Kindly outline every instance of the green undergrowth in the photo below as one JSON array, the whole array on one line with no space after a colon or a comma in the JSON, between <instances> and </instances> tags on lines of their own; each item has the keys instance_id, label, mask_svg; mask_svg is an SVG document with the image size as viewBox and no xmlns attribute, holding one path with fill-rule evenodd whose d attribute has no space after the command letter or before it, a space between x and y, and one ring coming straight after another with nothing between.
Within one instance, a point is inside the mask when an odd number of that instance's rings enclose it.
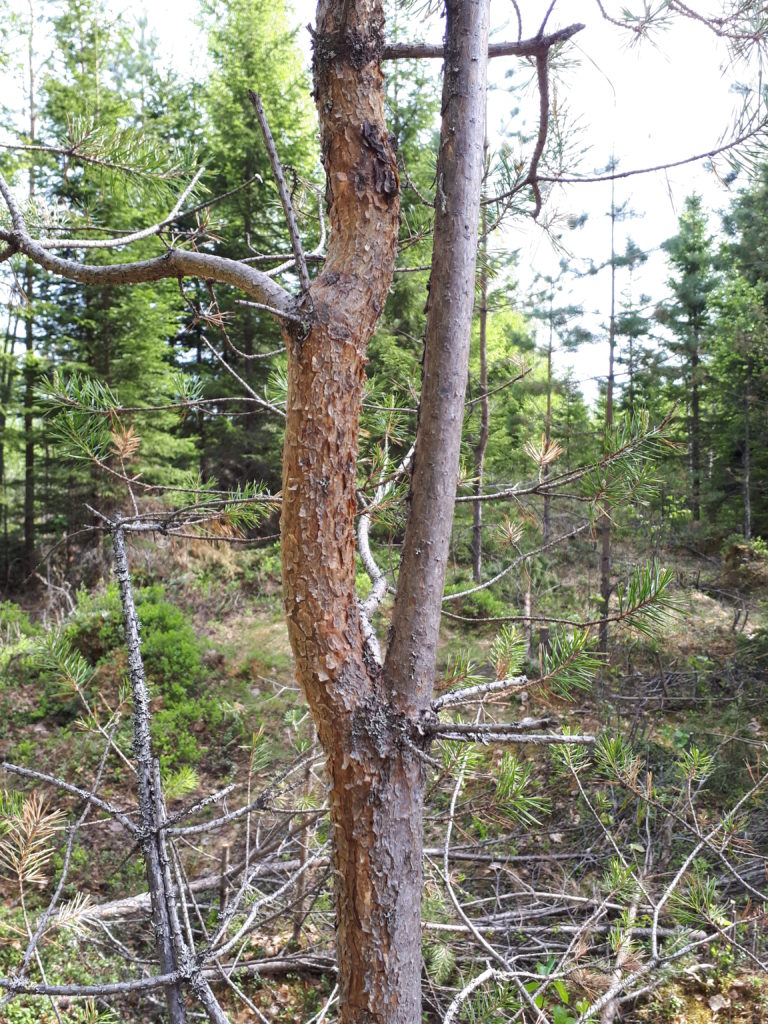
<instances>
[{"instance_id":1,"label":"green undergrowth","mask_svg":"<svg viewBox=\"0 0 768 1024\"><path fill-rule=\"evenodd\" d=\"M645 1024L712 1024L713 1020L721 1024L761 1024L768 1019L768 980L763 976L735 972L720 976L716 973L698 982L676 983L663 986L637 1013L636 1020Z\"/></svg>"},{"instance_id":2,"label":"green undergrowth","mask_svg":"<svg viewBox=\"0 0 768 1024\"><path fill-rule=\"evenodd\" d=\"M90 944L84 946L77 927L55 927L55 941L48 943L48 949L56 952L46 960L46 980L48 984L77 984L88 985L118 981L124 977L125 965L116 957ZM59 1000L55 1009L47 997L25 997L3 1006L1 1019L6 1024L117 1024L121 1019L117 1012L99 1005L93 1000ZM23 913L19 908L4 910L0 923L0 974L6 977L21 964L26 944L26 934Z\"/></svg>"},{"instance_id":3,"label":"green undergrowth","mask_svg":"<svg viewBox=\"0 0 768 1024\"><path fill-rule=\"evenodd\" d=\"M188 614L167 599L163 584L156 582L135 590L136 607L141 626L142 654L153 707L152 737L164 772L207 761L212 769L225 768L229 749L246 738L245 727L236 708L226 706L216 685L216 661L207 657L208 646ZM60 631L60 640L83 659L89 670L78 692L56 668L40 642L43 631L29 626L19 613L6 613L8 620L22 623L26 631L7 660L0 691L6 733L39 722L58 727L59 733L87 715L85 705L115 707L124 704L130 689L124 645L123 622L117 583L110 583L102 592L78 592L75 612ZM29 759L30 736L22 736L14 746L22 760ZM126 716L123 729L131 728Z\"/></svg>"},{"instance_id":4,"label":"green undergrowth","mask_svg":"<svg viewBox=\"0 0 768 1024\"><path fill-rule=\"evenodd\" d=\"M672 619L665 634L655 637L613 632L611 659L590 670L595 689L575 685L571 694L534 688L525 700L508 694L486 709L490 721L551 715L553 730L564 723L576 731L628 735L641 780L658 786L658 807L648 816L630 791L593 769L584 774L598 819L580 796L571 777L538 750L472 747L456 818L457 834L493 853L541 857L544 868L574 843L585 849L600 845L603 825L615 832L630 849L643 844L647 828L661 821L682 781L677 766L695 755L712 758L714 767L700 798L709 819L726 811L749 784L745 769L767 737L765 667L768 656L768 633L755 611L756 629L741 634L730 629L731 611L689 584L678 584L689 616ZM296 683L279 592L279 551L269 548L157 565L145 558L136 574L136 604L142 627L142 648L153 701L153 739L162 764L169 800L212 791L235 776L245 777L256 745L264 772L311 742L314 734ZM10 757L72 779L92 776L104 748L100 735L82 727L87 718L81 697L58 678L40 652L44 629L28 612L8 603L1 605L0 741ZM60 626L60 637L89 668L82 692L91 707L115 709L130 693L118 590L111 583L98 591L78 593L75 612ZM445 619L438 659L441 691L523 671L533 678L540 672L536 635L532 659L518 628L519 651L508 665L498 641L499 626ZM70 897L87 874L94 891L115 896L143 886L140 857L123 864L107 834L73 850ZM426 832L427 844L440 846L462 751L446 740L431 751L442 767L430 792ZM707 987L658 992L647 1020L696 1021L699 1012L712 1014ZM565 606L575 590L576 549L562 565L563 593L550 595L551 571L533 580L534 605ZM513 574L495 591L479 591L476 605L502 615L521 611L521 581ZM430 939L425 958L434 983L459 984L461 965L451 961L449 944ZM575 984L562 994L552 989L545 1007L551 1019L570 1023L584 994ZM495 875L478 870L456 879L478 898L494 899ZM128 769L112 763L104 795L133 799ZM428 917L452 920L451 909L434 903L441 884L437 875L427 886ZM603 883L588 865L572 885L586 893ZM118 738L127 751L130 745L130 705L126 698ZM685 835L673 833L668 851L675 864L686 854ZM752 1019L735 1013L736 997L722 987L735 1012L720 1011L716 1019L739 1024ZM465 566L453 574L449 584L457 590L472 586ZM737 988L753 1010L765 993ZM498 1012L497 1002L476 1006L478 1020ZM585 580L580 607L586 607L595 581ZM470 722L476 711L461 708L450 716ZM389 605L385 605L378 624L384 636ZM556 647L561 631L554 629L551 638ZM464 597L459 612L470 610Z\"/></svg>"}]
</instances>

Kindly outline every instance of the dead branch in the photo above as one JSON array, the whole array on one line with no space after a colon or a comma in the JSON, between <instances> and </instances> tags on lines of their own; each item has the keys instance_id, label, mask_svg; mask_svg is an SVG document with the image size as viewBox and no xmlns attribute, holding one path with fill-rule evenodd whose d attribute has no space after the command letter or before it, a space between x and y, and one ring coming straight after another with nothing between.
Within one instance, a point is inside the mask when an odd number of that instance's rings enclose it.
<instances>
[{"instance_id":1,"label":"dead branch","mask_svg":"<svg viewBox=\"0 0 768 1024\"><path fill-rule=\"evenodd\" d=\"M273 174L275 178L287 224L302 291L308 292L311 284L293 207L279 157L259 95L252 90L248 90L248 97L254 108L262 133Z\"/></svg>"},{"instance_id":2,"label":"dead branch","mask_svg":"<svg viewBox=\"0 0 768 1024\"><path fill-rule=\"evenodd\" d=\"M488 47L488 59L505 56L534 57L546 52L554 46L565 42L584 29L585 25L581 23L576 23L545 36L538 35L530 39L513 42L491 43ZM384 46L382 53L382 60L412 59L419 58L433 58L442 59L445 53L443 44L415 43L389 43Z\"/></svg>"}]
</instances>

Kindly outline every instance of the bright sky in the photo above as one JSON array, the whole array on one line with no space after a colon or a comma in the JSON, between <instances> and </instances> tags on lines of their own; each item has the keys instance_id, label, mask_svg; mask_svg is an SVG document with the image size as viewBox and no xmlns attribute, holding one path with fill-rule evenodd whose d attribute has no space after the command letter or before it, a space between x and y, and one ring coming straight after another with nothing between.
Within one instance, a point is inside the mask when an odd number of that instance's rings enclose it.
<instances>
[{"instance_id":1,"label":"bright sky","mask_svg":"<svg viewBox=\"0 0 768 1024\"><path fill-rule=\"evenodd\" d=\"M686 20L636 47L627 47L627 36L603 20L595 0L558 0L548 23L549 30L579 21L587 24L568 50L576 65L565 72L558 87L558 103L581 128L581 139L588 148L580 167L582 174L605 166L614 152L620 171L672 162L714 148L733 122L739 99L730 89L735 80L748 80L752 70L741 67L722 73L727 51L703 26ZM633 276L633 294L649 293L656 302L662 297L668 270L658 244L675 233L685 196L696 190L713 212L727 207L730 195L716 175L700 162L675 170L630 178L616 183L616 205L626 204L639 216L617 226L617 250L622 251L628 234L651 255L647 265ZM587 225L577 232L567 232L562 244L578 259L603 264L610 256L610 183L557 187L541 218L588 213ZM195 8L185 0L167 0L146 10L149 22L160 38L160 49L181 72L205 62L204 40L192 20ZM518 270L520 298L537 274L557 274L559 258L543 229L529 221L516 221L505 229L500 246L519 250ZM521 101L504 93L504 72L515 69L514 82L522 81L527 72L518 59L506 58L491 61L491 78L497 85L489 102L489 137L498 147L512 107ZM583 304L593 329L608 322L610 281L607 271L575 284L571 300ZM606 373L607 344L596 344L583 351L574 366L587 398L595 397L597 377ZM417 0L410 38L440 41L444 26L439 14L424 18L419 12L439 3ZM304 26L314 20L315 0L293 0L300 43L309 63L309 35ZM535 35L549 0L523 0L523 37ZM536 130L537 106L532 89L522 114L528 131ZM496 20L493 39L515 39L517 24ZM130 18L141 13L141 6L116 0L114 7ZM514 10L508 0L493 0L492 9L507 17ZM603 0L608 11L618 16L627 0ZM617 276L618 295L629 285L626 272ZM698 10L710 9L712 2L695 3Z\"/></svg>"},{"instance_id":2,"label":"bright sky","mask_svg":"<svg viewBox=\"0 0 768 1024\"><path fill-rule=\"evenodd\" d=\"M703 26L686 20L631 48L626 35L604 21L594 0L560 0L549 19L549 30L579 21L587 27L575 37L571 51L577 65L565 72L558 88L558 100L581 129L583 144L590 147L580 167L583 173L605 166L614 152L620 171L668 163L713 149L732 123L740 101L730 88L736 79L746 80L750 73L744 68L721 72L727 57L725 49ZM726 207L730 194L703 161L674 170L631 178L616 184L616 205L626 204L637 216L617 226L617 249L622 252L628 235L650 255L648 264L633 275L632 291L636 297L645 291L656 301L663 297L668 270L658 244L675 233L685 196L694 190L703 195L706 206L715 212ZM589 214L586 227L563 237L566 250L585 262L604 263L610 256L610 183L558 187L543 214L546 221L554 214ZM556 274L560 257L543 230L529 222L516 222L505 229L500 245L519 250L520 293L528 288L536 274ZM182 67L185 48L199 46L199 35L189 23L185 0L167 0L163 7L150 10L150 21ZM584 304L588 322L595 329L608 322L610 277L605 272L575 284L571 300ZM606 373L607 343L598 343L560 363L571 362L587 398L595 398L598 378ZM493 92L489 107L489 134L498 146L514 101L500 87ZM422 18L418 12L432 5L417 2L412 38L436 41L442 38L443 22L437 14ZM303 27L314 20L315 0L293 0L302 47L309 61L309 35ZM529 0L523 4L523 37L535 35L548 2ZM519 61L508 58L492 61L491 79L503 87L504 72L516 68L515 82L526 74ZM516 24L495 21L493 36L496 40L516 38ZM536 130L535 96L530 90L530 109L522 108L529 129ZM513 5L496 0L491 9L511 15ZM625 272L616 276L619 296L630 285ZM623 2L605 0L608 11L618 16ZM706 3L695 5L700 11L712 6Z\"/></svg>"}]
</instances>

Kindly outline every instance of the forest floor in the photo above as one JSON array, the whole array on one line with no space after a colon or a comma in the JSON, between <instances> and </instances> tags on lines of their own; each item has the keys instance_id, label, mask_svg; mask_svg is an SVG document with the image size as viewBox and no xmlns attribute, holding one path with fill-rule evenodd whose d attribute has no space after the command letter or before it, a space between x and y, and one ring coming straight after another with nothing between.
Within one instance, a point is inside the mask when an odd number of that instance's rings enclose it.
<instances>
[{"instance_id":1,"label":"forest floor","mask_svg":"<svg viewBox=\"0 0 768 1024\"><path fill-rule=\"evenodd\" d=\"M171 803L208 793L235 779L252 778L256 753L267 766L312 742L313 732L295 682L279 592L279 558L274 548L246 555L225 549L169 542L159 549L137 545L132 553L135 580L146 622L145 655L155 680L156 741ZM713 754L717 763L702 813L710 819L727 811L759 764L768 736L768 607L768 557L736 543L720 555L680 545L661 553L675 566L674 596L678 609L651 640L638 634L620 633L592 688L570 703L532 694L518 710L574 726L578 732L616 730L627 734L652 771L695 744ZM95 769L102 748L98 734L82 725L83 696L103 714L126 702L125 671L115 590L100 583L59 603L55 592L25 593L18 605L0 603L0 752L5 759L68 779L84 778ZM704 968L664 986L621 1020L665 1021L671 1024L753 1024L768 1020L768 984L749 961L722 949L708 959ZM572 791L553 780L550 766L531 750L532 779L553 798L547 814L515 838L514 851L519 860L543 858L535 868L520 868L520 877L562 888L566 875L547 858L583 840L585 826ZM95 830L75 850L67 895L86 890L94 901L117 898L144 889L140 863L116 846L110 828ZM585 606L596 587L595 561L588 546L567 552L535 594L542 607L552 608L552 578L571 604ZM473 662L482 674L496 627L447 621L442 638L439 669L456 682L449 665ZM325 981L263 984L257 1001L271 1019L289 1020L307 1016L325 991ZM92 671L79 697L33 653L45 632L57 627ZM0 973L5 973L22 944L16 892L8 875L0 881L0 902L13 910L0 931ZM133 801L129 773L117 771L103 788L103 797L127 806ZM222 842L209 842L186 866L190 876L207 870L222 856ZM463 825L468 835L492 848L494 831L471 806ZM763 797L748 827L757 854L768 836L768 815ZM427 824L427 842L441 843L439 801ZM290 940L290 933L261 937L262 949L275 953ZM616 565L633 565L634 551L629 543L615 550ZM489 771L499 767L489 751ZM478 875L479 892L488 880Z\"/></svg>"}]
</instances>

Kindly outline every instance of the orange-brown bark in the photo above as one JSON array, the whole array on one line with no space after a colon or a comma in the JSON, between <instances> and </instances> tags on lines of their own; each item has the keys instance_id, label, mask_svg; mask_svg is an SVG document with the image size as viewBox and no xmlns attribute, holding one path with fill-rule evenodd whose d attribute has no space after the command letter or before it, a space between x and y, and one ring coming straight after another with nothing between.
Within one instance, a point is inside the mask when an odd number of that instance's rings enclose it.
<instances>
[{"instance_id":1,"label":"orange-brown bark","mask_svg":"<svg viewBox=\"0 0 768 1024\"><path fill-rule=\"evenodd\" d=\"M334 832L337 903L337 952L340 970L340 1013L343 1021L414 1022L420 1020L420 996L421 772L411 757L401 757L399 722L390 717L380 692L378 667L364 647L355 586L355 475L366 346L380 316L393 275L399 208L395 155L385 127L383 79L379 64L384 15L380 2L346 3L329 0L319 5L315 51L315 77L327 187L330 240L325 268L310 290L306 311L309 332L288 337L289 379L283 473L282 550L285 605L298 676L311 708L331 774L330 806Z\"/></svg>"},{"instance_id":2,"label":"orange-brown bark","mask_svg":"<svg viewBox=\"0 0 768 1024\"><path fill-rule=\"evenodd\" d=\"M307 329L286 334L289 364L283 473L282 544L284 600L299 679L308 701L328 760L336 884L340 1019L346 1024L418 1024L421 1020L421 929L423 764L408 735L429 702L458 458L473 290L483 133L488 0L448 2L449 68L444 95L444 126L438 170L441 199L436 218L436 250L445 267L432 273L436 311L430 314L420 435L416 451L412 504L425 519L407 539L404 560L406 590L396 615L392 657L384 673L365 645L355 587L355 475L366 346L381 313L393 275L399 211L395 155L385 127L383 80L379 63L383 39L382 0L321 0L318 11L314 67L331 234L325 268L304 299Z\"/></svg>"},{"instance_id":3,"label":"orange-brown bark","mask_svg":"<svg viewBox=\"0 0 768 1024\"><path fill-rule=\"evenodd\" d=\"M384 304L393 275L399 207L395 159L385 126L383 81L378 55L382 42L383 16L380 2L349 3L329 0L319 5L315 50L315 83L319 106L322 150L327 179L330 242L325 268L310 290L307 313L310 326L305 338L298 332L287 340L289 355L289 384L283 474L282 550L285 606L299 675L316 719L321 739L325 743L338 715L346 715L372 691L373 678L365 661L355 589L354 545L355 485L359 413L364 377L365 351Z\"/></svg>"}]
</instances>

